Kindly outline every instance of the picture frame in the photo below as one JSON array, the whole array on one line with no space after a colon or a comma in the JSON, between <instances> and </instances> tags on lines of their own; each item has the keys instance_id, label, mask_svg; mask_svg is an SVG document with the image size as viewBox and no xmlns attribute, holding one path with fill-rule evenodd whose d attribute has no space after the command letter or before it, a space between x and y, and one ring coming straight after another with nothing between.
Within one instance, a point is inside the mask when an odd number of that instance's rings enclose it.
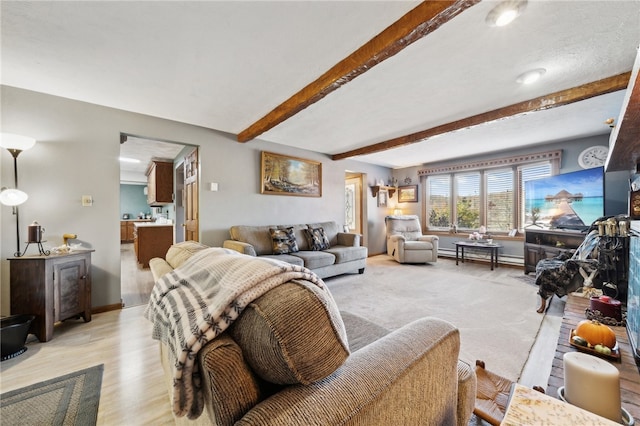
<instances>
[{"instance_id":1,"label":"picture frame","mask_svg":"<svg viewBox=\"0 0 640 426\"><path fill-rule=\"evenodd\" d=\"M398 203L411 202L418 202L418 185L407 185L398 187Z\"/></svg>"},{"instance_id":2,"label":"picture frame","mask_svg":"<svg viewBox=\"0 0 640 426\"><path fill-rule=\"evenodd\" d=\"M261 153L261 178L260 186L262 194L314 197L322 197L322 164L321 162L290 156L263 151Z\"/></svg>"},{"instance_id":3,"label":"picture frame","mask_svg":"<svg viewBox=\"0 0 640 426\"><path fill-rule=\"evenodd\" d=\"M517 234L518 230L515 228L511 230L508 234L509 237L515 237Z\"/></svg>"},{"instance_id":4,"label":"picture frame","mask_svg":"<svg viewBox=\"0 0 640 426\"><path fill-rule=\"evenodd\" d=\"M380 207L387 207L388 203L388 190L386 189L380 189L378 193L377 200L377 206Z\"/></svg>"}]
</instances>

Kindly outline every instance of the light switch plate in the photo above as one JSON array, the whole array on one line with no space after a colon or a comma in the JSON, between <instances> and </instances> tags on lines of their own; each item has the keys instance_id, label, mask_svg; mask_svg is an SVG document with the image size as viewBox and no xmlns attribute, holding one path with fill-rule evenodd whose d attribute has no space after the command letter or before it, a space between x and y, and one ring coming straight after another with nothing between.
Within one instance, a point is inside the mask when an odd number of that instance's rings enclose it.
<instances>
[{"instance_id":1,"label":"light switch plate","mask_svg":"<svg viewBox=\"0 0 640 426\"><path fill-rule=\"evenodd\" d=\"M88 207L92 206L93 202L92 197L91 195L83 195L82 198L82 206L84 207Z\"/></svg>"}]
</instances>

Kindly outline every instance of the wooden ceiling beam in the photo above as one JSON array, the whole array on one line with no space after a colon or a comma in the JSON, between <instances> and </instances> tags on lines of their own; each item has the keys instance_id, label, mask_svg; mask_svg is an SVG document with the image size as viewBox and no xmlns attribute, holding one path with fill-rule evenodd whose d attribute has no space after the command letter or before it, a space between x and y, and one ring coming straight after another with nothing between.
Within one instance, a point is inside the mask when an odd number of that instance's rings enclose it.
<instances>
[{"instance_id":1,"label":"wooden ceiling beam","mask_svg":"<svg viewBox=\"0 0 640 426\"><path fill-rule=\"evenodd\" d=\"M272 128L323 98L385 60L393 56L414 42L426 36L468 8L480 2L480 0L431 1L422 2L417 6L383 31L301 90L292 96L260 119L238 134L237 138L238 142L247 142Z\"/></svg>"},{"instance_id":2,"label":"wooden ceiling beam","mask_svg":"<svg viewBox=\"0 0 640 426\"><path fill-rule=\"evenodd\" d=\"M434 136L470 127L489 122L532 112L544 110L570 104L601 95L625 89L629 82L631 71L621 74L579 86L546 95L533 99L472 116L424 130L342 153L332 155L332 160L339 160L361 155L371 154L419 142Z\"/></svg>"}]
</instances>

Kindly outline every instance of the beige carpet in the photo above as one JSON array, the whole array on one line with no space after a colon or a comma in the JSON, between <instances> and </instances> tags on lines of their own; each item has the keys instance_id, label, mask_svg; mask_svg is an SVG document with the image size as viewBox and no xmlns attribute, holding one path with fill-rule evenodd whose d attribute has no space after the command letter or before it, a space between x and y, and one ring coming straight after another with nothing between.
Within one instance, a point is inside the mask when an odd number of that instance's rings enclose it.
<instances>
[{"instance_id":1,"label":"beige carpet","mask_svg":"<svg viewBox=\"0 0 640 426\"><path fill-rule=\"evenodd\" d=\"M461 351L460 358L472 364L478 359L485 360L488 369L513 381L519 379L544 316L535 312L538 302L536 286L516 277L525 274L515 269L500 268L500 272L493 273L486 264L466 264L456 267L454 261L443 259L434 264L408 265L398 264L386 255L369 257L364 275L349 274L325 280L340 309L362 316L386 328L395 329L423 316L433 316L452 322L461 332Z\"/></svg>"}]
</instances>

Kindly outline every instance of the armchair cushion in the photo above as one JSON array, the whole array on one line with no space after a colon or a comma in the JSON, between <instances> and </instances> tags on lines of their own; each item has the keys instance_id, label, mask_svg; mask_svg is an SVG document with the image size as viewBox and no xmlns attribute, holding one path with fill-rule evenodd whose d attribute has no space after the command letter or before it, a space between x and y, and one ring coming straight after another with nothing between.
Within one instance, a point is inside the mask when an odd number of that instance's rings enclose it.
<instances>
[{"instance_id":1,"label":"armchair cushion","mask_svg":"<svg viewBox=\"0 0 640 426\"><path fill-rule=\"evenodd\" d=\"M322 379L331 374L343 364L349 355L348 343L345 328L336 305L327 289L306 285L301 281L290 281L271 290L247 306L230 330L231 335L240 346L247 362L258 376L269 382L279 384L309 384Z\"/></svg>"}]
</instances>

